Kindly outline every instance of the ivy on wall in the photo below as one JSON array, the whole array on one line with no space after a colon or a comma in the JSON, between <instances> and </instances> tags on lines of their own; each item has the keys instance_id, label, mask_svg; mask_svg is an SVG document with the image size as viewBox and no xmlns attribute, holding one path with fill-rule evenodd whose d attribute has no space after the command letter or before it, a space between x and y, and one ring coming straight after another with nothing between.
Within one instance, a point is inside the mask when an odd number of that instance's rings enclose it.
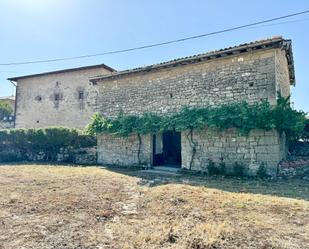
<instances>
[{"instance_id":1,"label":"ivy on wall","mask_svg":"<svg viewBox=\"0 0 309 249\"><path fill-rule=\"evenodd\" d=\"M184 107L177 113L164 115L160 115L153 113L145 113L141 116L133 115L129 115L125 116L121 114L115 119L106 118L99 114L95 114L91 122L87 127L87 132L91 134L106 133L118 136L126 137L131 134L144 134L161 132L169 130L174 130L179 131L208 128L215 128L221 130L232 128L236 128L243 134L248 134L251 130L256 129L270 130L275 129L281 132L285 132L289 139L296 139L303 133L305 122L305 113L301 111L297 111L291 108L290 103L290 97L286 98L280 97L277 101L277 105L273 106L268 102L264 101L250 105L245 102L227 104L215 107L214 106L195 108Z\"/></svg>"}]
</instances>

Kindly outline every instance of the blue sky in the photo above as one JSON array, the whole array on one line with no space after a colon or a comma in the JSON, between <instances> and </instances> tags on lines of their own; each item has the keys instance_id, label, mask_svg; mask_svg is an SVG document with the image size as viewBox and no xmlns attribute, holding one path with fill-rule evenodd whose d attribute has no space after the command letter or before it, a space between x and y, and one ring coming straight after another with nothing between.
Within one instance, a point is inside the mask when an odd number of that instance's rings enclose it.
<instances>
[{"instance_id":1,"label":"blue sky","mask_svg":"<svg viewBox=\"0 0 309 249\"><path fill-rule=\"evenodd\" d=\"M266 0L254 0L248 1L232 0L155 0L151 1L133 0L128 1L120 0L0 0L0 63L66 57L103 52L145 45L219 30L231 27L301 11L309 10L309 1L305 0ZM296 87L292 89L292 99L295 108L309 111L309 84L308 80L309 58L309 14L300 16L279 22L293 21L294 22L277 25L269 25L256 28L249 28L176 44L128 53L77 60L40 64L12 66L0 66L0 96L12 95L12 86L5 78L16 76L81 66L103 63L120 70L151 64L163 61L222 48L278 35L292 39L296 74Z\"/></svg>"}]
</instances>

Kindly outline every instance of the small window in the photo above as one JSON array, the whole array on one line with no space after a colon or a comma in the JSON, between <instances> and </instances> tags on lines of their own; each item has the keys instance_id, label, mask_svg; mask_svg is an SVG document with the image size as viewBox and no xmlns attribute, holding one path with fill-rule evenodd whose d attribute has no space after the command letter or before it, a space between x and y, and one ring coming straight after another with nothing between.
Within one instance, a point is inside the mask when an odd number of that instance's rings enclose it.
<instances>
[{"instance_id":1,"label":"small window","mask_svg":"<svg viewBox=\"0 0 309 249\"><path fill-rule=\"evenodd\" d=\"M84 92L83 91L79 91L78 94L78 98L79 100L83 100L84 98Z\"/></svg>"},{"instance_id":2,"label":"small window","mask_svg":"<svg viewBox=\"0 0 309 249\"><path fill-rule=\"evenodd\" d=\"M39 102L42 101L42 97L41 96L37 96L36 95L35 100Z\"/></svg>"},{"instance_id":3,"label":"small window","mask_svg":"<svg viewBox=\"0 0 309 249\"><path fill-rule=\"evenodd\" d=\"M60 99L60 94L55 94L54 97L55 101L59 101Z\"/></svg>"}]
</instances>

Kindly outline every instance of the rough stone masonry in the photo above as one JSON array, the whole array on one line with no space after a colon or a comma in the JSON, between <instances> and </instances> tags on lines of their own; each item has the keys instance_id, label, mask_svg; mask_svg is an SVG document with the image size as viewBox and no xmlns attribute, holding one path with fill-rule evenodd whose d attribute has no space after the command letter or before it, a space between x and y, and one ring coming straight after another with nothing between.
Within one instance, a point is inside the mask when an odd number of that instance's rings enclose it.
<instances>
[{"instance_id":1,"label":"rough stone masonry","mask_svg":"<svg viewBox=\"0 0 309 249\"><path fill-rule=\"evenodd\" d=\"M147 111L164 115L178 111L185 106L192 107L215 106L223 104L244 101L251 103L267 100L275 106L278 95L286 96L290 95L290 86L295 84L291 41L278 36L274 38L258 41L237 46L130 70L117 71L103 64L11 78L9 80L17 83L16 94L16 128L38 128L52 126L61 126L77 128L83 128L88 124L93 113L98 112L109 118L117 117L119 113L141 115ZM186 131L179 134L174 131L169 131L158 134L149 134L140 137L134 134L126 138L103 135L98 136L97 156L100 164L129 165L166 165L205 171L210 162L225 163L228 168L237 162L248 166L252 175L261 164L265 164L270 173L275 174L278 163L286 156L285 136L275 130L271 131L254 130L247 136L243 136L233 129L222 131L207 129L201 131L194 130L192 134Z\"/></svg>"},{"instance_id":2,"label":"rough stone masonry","mask_svg":"<svg viewBox=\"0 0 309 249\"><path fill-rule=\"evenodd\" d=\"M52 126L60 126L76 128L84 128L90 121L91 117L95 111L97 91L89 82L89 78L99 74L108 74L115 70L105 65L97 65L63 70L10 78L8 80L13 81L17 84L16 93L15 128L42 128Z\"/></svg>"},{"instance_id":3,"label":"rough stone masonry","mask_svg":"<svg viewBox=\"0 0 309 249\"><path fill-rule=\"evenodd\" d=\"M106 117L116 117L119 113L140 115L146 112L165 114L178 111L182 106L200 106L217 105L242 101L252 103L267 99L271 104L275 104L279 93L283 96L288 96L290 92L290 85L294 83L294 76L293 59L290 40L285 40L279 36L269 39L245 44L234 47L179 59L150 66L123 71L114 72L109 75L103 75L90 80L98 89L97 107L99 112ZM206 129L202 131L193 131L192 137L186 132L182 132L180 141L181 151L181 167L196 170L205 170L210 161L217 163L224 162L228 168L236 162L246 164L249 168L249 173L255 173L260 164L265 164L270 174L275 174L279 162L286 156L285 136L275 130L269 131L257 130L251 131L248 136L242 136L235 130L218 131L211 129ZM102 164L133 165L141 164L146 165L154 165L157 157L154 147L163 141L157 141L158 134L151 134L141 137L140 143L136 134L126 138L121 138L108 135L99 135L98 140L98 162Z\"/></svg>"}]
</instances>

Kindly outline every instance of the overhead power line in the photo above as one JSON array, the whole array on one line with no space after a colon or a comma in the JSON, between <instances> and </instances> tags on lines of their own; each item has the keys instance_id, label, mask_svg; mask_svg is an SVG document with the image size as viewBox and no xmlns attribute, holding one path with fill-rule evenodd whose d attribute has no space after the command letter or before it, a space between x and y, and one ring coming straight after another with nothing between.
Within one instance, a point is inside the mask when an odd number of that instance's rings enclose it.
<instances>
[{"instance_id":1,"label":"overhead power line","mask_svg":"<svg viewBox=\"0 0 309 249\"><path fill-rule=\"evenodd\" d=\"M252 29L266 27L275 26L287 24L294 23L309 21L309 18L302 18L304 19L289 20L291 21L278 22L267 24L255 26L246 28L247 29Z\"/></svg>"},{"instance_id":2,"label":"overhead power line","mask_svg":"<svg viewBox=\"0 0 309 249\"><path fill-rule=\"evenodd\" d=\"M157 43L136 47L105 52L78 56L58 58L53 59L39 60L30 61L16 62L4 63L0 63L0 67L1 66L22 65L31 64L45 63L61 61L80 59L92 57L122 53L150 48L171 44L200 38L214 35L237 30L254 26L271 22L292 17L309 13L309 10L299 12L287 15L269 19L264 20L257 22L252 23L234 27L217 31L202 34L168 41Z\"/></svg>"}]
</instances>

